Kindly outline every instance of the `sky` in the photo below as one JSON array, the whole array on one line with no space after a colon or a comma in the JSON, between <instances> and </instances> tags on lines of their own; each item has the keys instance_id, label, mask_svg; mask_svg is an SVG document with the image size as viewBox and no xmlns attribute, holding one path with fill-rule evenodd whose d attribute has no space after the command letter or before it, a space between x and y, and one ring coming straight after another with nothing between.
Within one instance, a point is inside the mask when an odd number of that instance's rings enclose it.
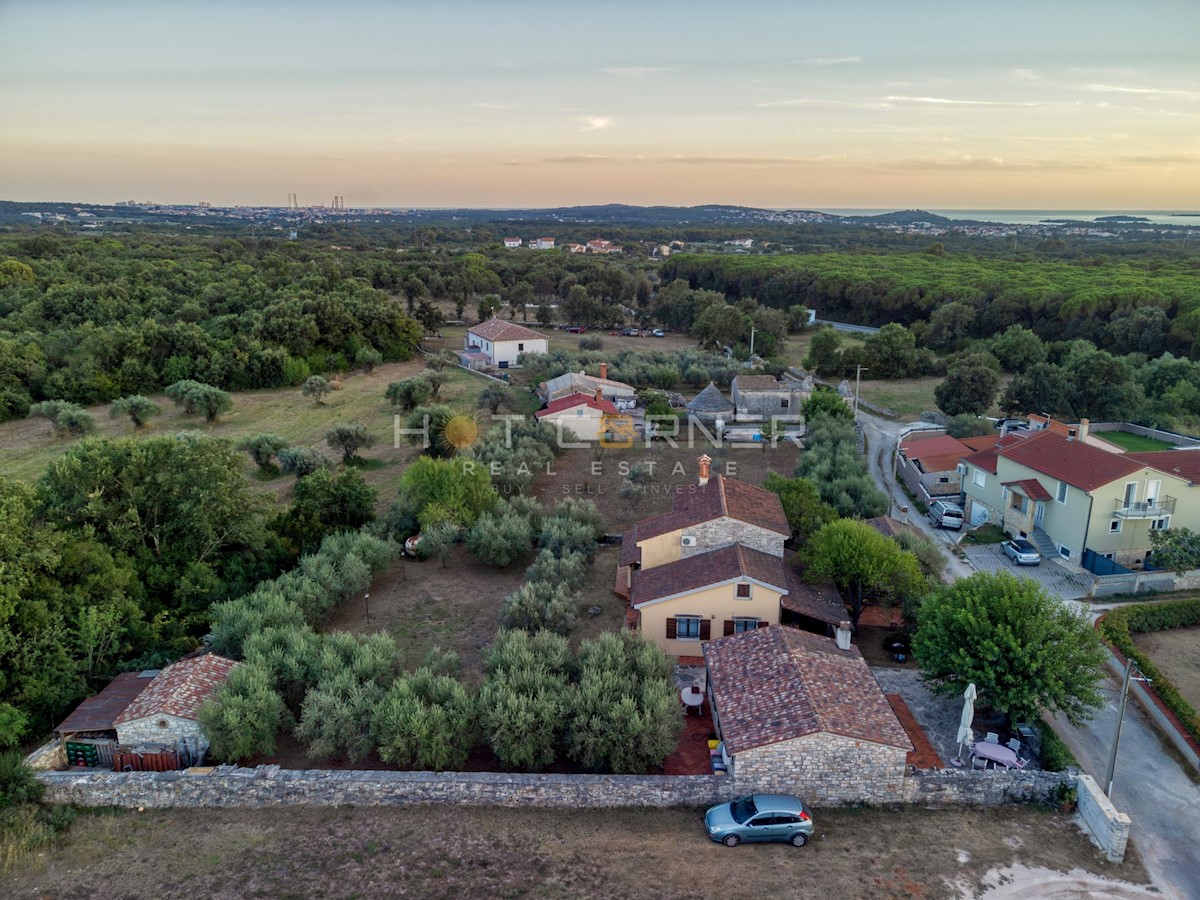
<instances>
[{"instance_id":1,"label":"sky","mask_svg":"<svg viewBox=\"0 0 1200 900\"><path fill-rule=\"evenodd\" d=\"M284 205L292 192L304 206L344 197L347 207L537 207L602 203L689 205L723 203L780 208L1074 209L1200 210L1200 4L1199 0L946 2L845 0L641 2L405 2L226 0L0 0L0 199Z\"/></svg>"}]
</instances>

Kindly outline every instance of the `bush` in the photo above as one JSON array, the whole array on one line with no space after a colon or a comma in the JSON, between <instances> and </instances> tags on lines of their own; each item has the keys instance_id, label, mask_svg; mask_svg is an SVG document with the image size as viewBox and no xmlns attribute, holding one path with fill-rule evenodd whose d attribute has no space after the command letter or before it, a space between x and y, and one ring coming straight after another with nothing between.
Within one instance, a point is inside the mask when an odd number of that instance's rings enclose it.
<instances>
[{"instance_id":1,"label":"bush","mask_svg":"<svg viewBox=\"0 0 1200 900\"><path fill-rule=\"evenodd\" d=\"M325 396L333 390L333 385L323 377L319 375L311 375L304 383L302 387L302 395L308 397L312 397L317 405L323 404Z\"/></svg>"},{"instance_id":2,"label":"bush","mask_svg":"<svg viewBox=\"0 0 1200 900\"><path fill-rule=\"evenodd\" d=\"M176 405L182 407L187 414L202 412L208 422L216 421L221 413L229 411L234 406L231 395L216 387L188 379L173 383L165 389L165 393Z\"/></svg>"},{"instance_id":3,"label":"bush","mask_svg":"<svg viewBox=\"0 0 1200 900\"><path fill-rule=\"evenodd\" d=\"M565 635L570 632L576 622L578 598L566 585L537 582L524 584L503 601L499 618L501 627L506 628L522 629L531 632L546 630Z\"/></svg>"},{"instance_id":4,"label":"bush","mask_svg":"<svg viewBox=\"0 0 1200 900\"><path fill-rule=\"evenodd\" d=\"M58 417L56 424L56 428L74 436L82 436L93 432L97 428L93 415L82 409L70 409L62 412Z\"/></svg>"},{"instance_id":5,"label":"bush","mask_svg":"<svg viewBox=\"0 0 1200 900\"><path fill-rule=\"evenodd\" d=\"M406 411L410 411L430 401L433 396L433 389L428 380L420 376L417 376L391 383L386 388L385 397L394 405Z\"/></svg>"},{"instance_id":6,"label":"bush","mask_svg":"<svg viewBox=\"0 0 1200 900\"><path fill-rule=\"evenodd\" d=\"M558 556L550 549L542 549L538 553L533 562L527 569L525 573L526 580L531 583L560 584L573 592L581 589L587 575L587 561L582 554L570 550Z\"/></svg>"},{"instance_id":7,"label":"bush","mask_svg":"<svg viewBox=\"0 0 1200 900\"><path fill-rule=\"evenodd\" d=\"M68 411L82 411L82 407L77 404L62 400L47 400L30 405L27 416L46 418L57 430L60 416Z\"/></svg>"},{"instance_id":8,"label":"bush","mask_svg":"<svg viewBox=\"0 0 1200 900\"><path fill-rule=\"evenodd\" d=\"M533 635L519 631L499 631L485 658L486 675L479 697L479 718L485 737L499 759L508 765L535 771L543 769L555 761L569 720L569 672L570 655L566 638L544 631Z\"/></svg>"},{"instance_id":9,"label":"bush","mask_svg":"<svg viewBox=\"0 0 1200 900\"><path fill-rule=\"evenodd\" d=\"M589 336L580 339L578 342L579 349L587 351L598 351L603 349L603 342L601 338L597 336Z\"/></svg>"},{"instance_id":10,"label":"bush","mask_svg":"<svg viewBox=\"0 0 1200 900\"><path fill-rule=\"evenodd\" d=\"M369 373L373 372L376 367L383 362L383 355L377 350L369 346L363 346L355 353L355 364Z\"/></svg>"},{"instance_id":11,"label":"bush","mask_svg":"<svg viewBox=\"0 0 1200 900\"><path fill-rule=\"evenodd\" d=\"M307 625L302 610L271 583L267 582L250 594L237 599L216 604L211 608L213 652L236 659L241 657L243 644L250 635L269 628L299 628Z\"/></svg>"},{"instance_id":12,"label":"bush","mask_svg":"<svg viewBox=\"0 0 1200 900\"><path fill-rule=\"evenodd\" d=\"M305 695L299 723L295 730L296 737L304 744L308 755L318 759L328 759L342 755L351 762L358 762L373 749L370 724L375 710L383 696L383 690L375 681L358 678L347 666L326 677Z\"/></svg>"},{"instance_id":13,"label":"bush","mask_svg":"<svg viewBox=\"0 0 1200 900\"><path fill-rule=\"evenodd\" d=\"M533 532L529 519L510 509L505 509L497 513L484 512L466 534L466 546L479 560L490 565L505 567L517 560L528 556L532 550Z\"/></svg>"},{"instance_id":14,"label":"bush","mask_svg":"<svg viewBox=\"0 0 1200 900\"><path fill-rule=\"evenodd\" d=\"M1035 719L1034 724L1040 734L1040 757L1039 762L1042 769L1051 772L1057 772L1062 771L1069 767L1079 768L1079 763L1067 746L1049 724L1041 719Z\"/></svg>"},{"instance_id":15,"label":"bush","mask_svg":"<svg viewBox=\"0 0 1200 900\"><path fill-rule=\"evenodd\" d=\"M282 697L289 710L298 715L305 691L319 680L322 638L308 626L287 628L270 628L247 637L243 645L244 658L248 665L267 673L272 686Z\"/></svg>"},{"instance_id":16,"label":"bush","mask_svg":"<svg viewBox=\"0 0 1200 900\"><path fill-rule=\"evenodd\" d=\"M359 450L371 447L377 441L362 422L338 423L326 434L326 440L331 446L341 451L343 455L343 462L348 464L356 457Z\"/></svg>"},{"instance_id":17,"label":"bush","mask_svg":"<svg viewBox=\"0 0 1200 900\"><path fill-rule=\"evenodd\" d=\"M114 401L110 409L110 418L116 418L127 415L136 428L142 428L150 418L161 413L161 407L156 403L143 395L131 395Z\"/></svg>"},{"instance_id":18,"label":"bush","mask_svg":"<svg viewBox=\"0 0 1200 900\"><path fill-rule=\"evenodd\" d=\"M278 435L267 433L262 433L244 438L237 443L236 448L249 454L257 467L262 471L268 472L274 469L274 458L289 447L286 439Z\"/></svg>"},{"instance_id":19,"label":"bush","mask_svg":"<svg viewBox=\"0 0 1200 900\"><path fill-rule=\"evenodd\" d=\"M270 673L259 665L243 664L233 669L228 678L199 709L198 719L210 743L210 754L217 761L234 762L256 756L274 754L276 747L276 737L290 718L283 698L277 691Z\"/></svg>"},{"instance_id":20,"label":"bush","mask_svg":"<svg viewBox=\"0 0 1200 900\"><path fill-rule=\"evenodd\" d=\"M441 770L462 768L475 739L475 701L462 684L452 678L422 668L393 682L380 701L372 717L372 734L383 761L399 765L415 765L423 769Z\"/></svg>"},{"instance_id":21,"label":"bush","mask_svg":"<svg viewBox=\"0 0 1200 900\"><path fill-rule=\"evenodd\" d=\"M278 451L281 469L285 472L291 474L295 474L298 478L302 478L328 466L330 461L317 450L307 447L292 447Z\"/></svg>"},{"instance_id":22,"label":"bush","mask_svg":"<svg viewBox=\"0 0 1200 900\"><path fill-rule=\"evenodd\" d=\"M24 763L22 754L15 750L0 751L0 810L23 804L40 802L44 792L44 787L37 779L33 770Z\"/></svg>"},{"instance_id":23,"label":"bush","mask_svg":"<svg viewBox=\"0 0 1200 900\"><path fill-rule=\"evenodd\" d=\"M449 557L462 535L462 528L451 521L443 521L422 531L418 547L418 551L422 557L427 559L435 556L440 559L443 568L447 567Z\"/></svg>"}]
</instances>

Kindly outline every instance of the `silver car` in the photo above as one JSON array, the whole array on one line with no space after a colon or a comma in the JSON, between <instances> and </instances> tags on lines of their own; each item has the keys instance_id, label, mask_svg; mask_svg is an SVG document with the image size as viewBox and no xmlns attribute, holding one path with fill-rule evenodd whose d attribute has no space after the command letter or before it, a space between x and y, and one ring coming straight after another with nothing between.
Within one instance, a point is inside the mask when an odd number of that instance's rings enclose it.
<instances>
[{"instance_id":1,"label":"silver car","mask_svg":"<svg viewBox=\"0 0 1200 900\"><path fill-rule=\"evenodd\" d=\"M805 846L813 833L814 825L811 813L801 799L792 796L775 794L755 794L709 808L705 816L706 831L711 840L722 843L728 847L734 847L743 842L788 842L797 847Z\"/></svg>"},{"instance_id":2,"label":"silver car","mask_svg":"<svg viewBox=\"0 0 1200 900\"><path fill-rule=\"evenodd\" d=\"M1018 538L1006 541L1002 545L1002 551L1017 565L1029 565L1036 566L1040 564L1042 558L1036 547L1028 540Z\"/></svg>"}]
</instances>

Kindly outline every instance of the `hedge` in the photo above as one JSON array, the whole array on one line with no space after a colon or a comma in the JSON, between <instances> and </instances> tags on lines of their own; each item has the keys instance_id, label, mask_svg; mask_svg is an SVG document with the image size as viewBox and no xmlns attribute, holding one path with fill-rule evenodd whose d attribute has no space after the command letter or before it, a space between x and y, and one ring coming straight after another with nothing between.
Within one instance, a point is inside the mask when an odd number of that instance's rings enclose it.
<instances>
[{"instance_id":1,"label":"hedge","mask_svg":"<svg viewBox=\"0 0 1200 900\"><path fill-rule=\"evenodd\" d=\"M1097 624L1100 635L1129 660L1133 660L1143 674L1152 681L1152 688L1166 705L1176 716L1194 739L1200 740L1200 716L1169 679L1133 641L1132 634L1173 629L1200 625L1200 598L1162 603L1145 604L1114 610L1104 615Z\"/></svg>"}]
</instances>

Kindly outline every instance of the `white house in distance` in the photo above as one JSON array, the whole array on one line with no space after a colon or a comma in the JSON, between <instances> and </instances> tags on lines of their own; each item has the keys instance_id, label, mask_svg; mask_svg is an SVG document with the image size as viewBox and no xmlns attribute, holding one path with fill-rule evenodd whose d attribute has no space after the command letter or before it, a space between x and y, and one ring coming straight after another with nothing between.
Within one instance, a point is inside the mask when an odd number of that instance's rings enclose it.
<instances>
[{"instance_id":1,"label":"white house in distance","mask_svg":"<svg viewBox=\"0 0 1200 900\"><path fill-rule=\"evenodd\" d=\"M516 249L522 247L522 240L518 237L505 237L503 240L505 248L510 249Z\"/></svg>"},{"instance_id":2,"label":"white house in distance","mask_svg":"<svg viewBox=\"0 0 1200 900\"><path fill-rule=\"evenodd\" d=\"M465 350L486 353L491 365L502 369L516 366L520 353L548 353L548 342L545 336L523 325L494 318L469 328L465 338Z\"/></svg>"},{"instance_id":3,"label":"white house in distance","mask_svg":"<svg viewBox=\"0 0 1200 900\"><path fill-rule=\"evenodd\" d=\"M541 237L529 242L534 249L540 250L555 249L555 238L551 237Z\"/></svg>"}]
</instances>

